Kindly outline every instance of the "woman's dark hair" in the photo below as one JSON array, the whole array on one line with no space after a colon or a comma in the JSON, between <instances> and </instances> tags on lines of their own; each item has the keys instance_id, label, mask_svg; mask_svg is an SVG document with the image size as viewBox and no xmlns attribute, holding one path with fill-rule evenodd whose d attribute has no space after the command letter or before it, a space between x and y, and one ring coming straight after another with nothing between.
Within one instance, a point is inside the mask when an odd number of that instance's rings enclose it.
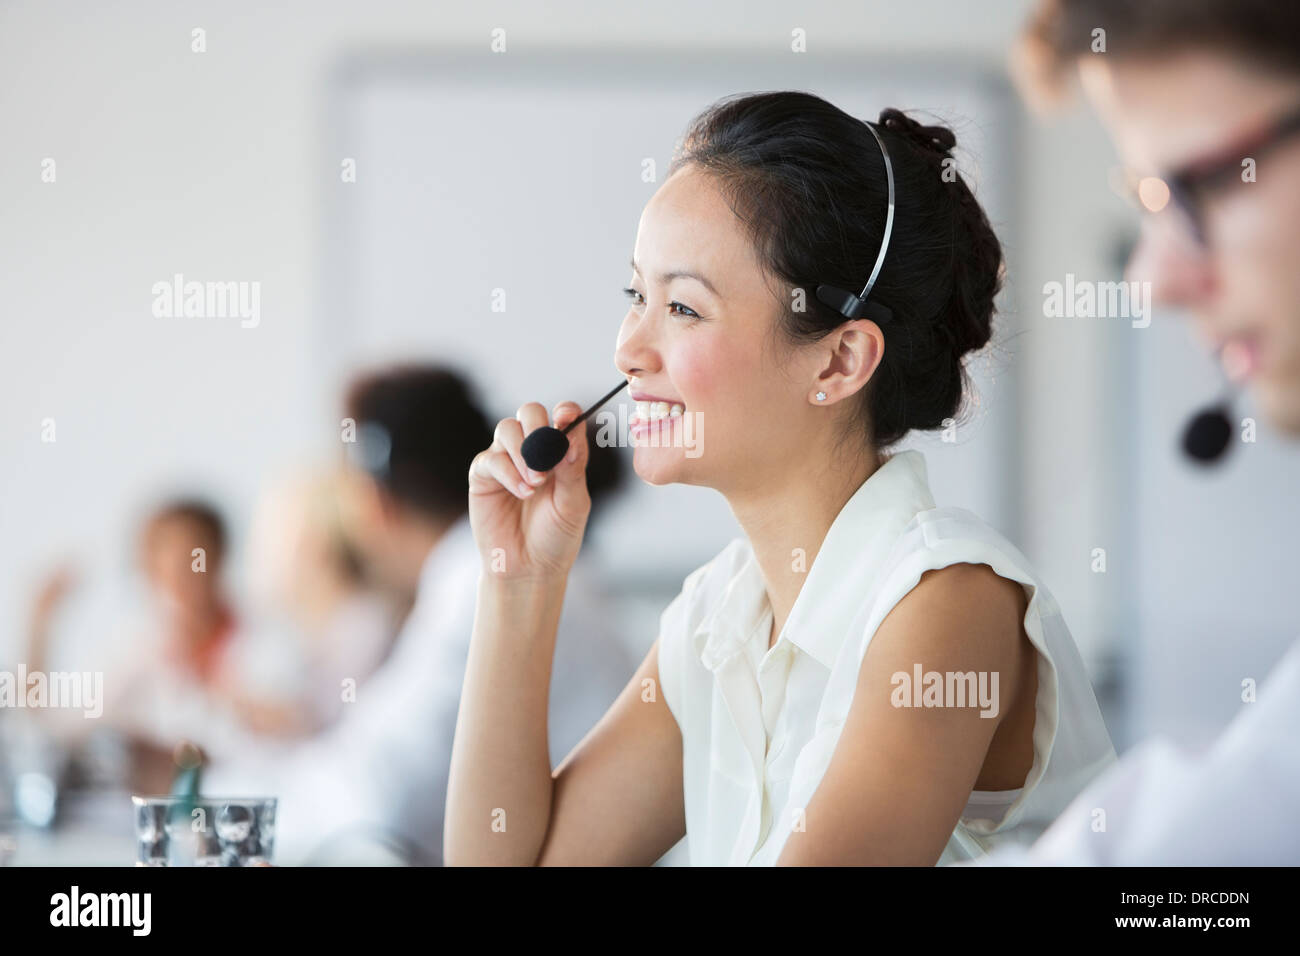
<instances>
[{"instance_id":1,"label":"woman's dark hair","mask_svg":"<svg viewBox=\"0 0 1300 956\"><path fill-rule=\"evenodd\" d=\"M782 285L783 330L791 343L815 341L848 320L816 298L816 287L823 283L860 293L872 270L882 242L889 194L880 147L866 125L818 96L800 91L741 94L718 101L693 120L674 154L669 173L692 163L715 177L734 212L747 229L764 269ZM895 180L896 212L888 252L869 299L892 309L892 320L880 323L886 344L882 360L865 392L857 418L876 447L892 445L912 430L941 428L960 411L966 383L962 357L990 341L994 300L1002 281L1003 250L984 212L958 172L951 151L956 145L954 132L943 126L924 126L897 110L885 109L876 125L889 151Z\"/></svg>"}]
</instances>

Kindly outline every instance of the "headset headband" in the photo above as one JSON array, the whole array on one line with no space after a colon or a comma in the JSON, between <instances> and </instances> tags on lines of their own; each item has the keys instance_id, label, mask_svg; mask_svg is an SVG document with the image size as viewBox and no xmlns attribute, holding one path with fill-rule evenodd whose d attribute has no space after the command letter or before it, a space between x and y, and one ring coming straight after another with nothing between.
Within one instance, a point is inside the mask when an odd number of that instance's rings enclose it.
<instances>
[{"instance_id":1,"label":"headset headband","mask_svg":"<svg viewBox=\"0 0 1300 956\"><path fill-rule=\"evenodd\" d=\"M895 210L895 190L892 166L886 146L878 131L872 124L863 122L875 138L880 148L887 178L888 200L886 219L881 246L872 272L859 296L838 287L825 284L817 286L816 295L819 300L851 319L866 316L878 321L886 321L893 316L891 310L877 303L867 303L867 298L878 277L884 261L891 236Z\"/></svg>"}]
</instances>

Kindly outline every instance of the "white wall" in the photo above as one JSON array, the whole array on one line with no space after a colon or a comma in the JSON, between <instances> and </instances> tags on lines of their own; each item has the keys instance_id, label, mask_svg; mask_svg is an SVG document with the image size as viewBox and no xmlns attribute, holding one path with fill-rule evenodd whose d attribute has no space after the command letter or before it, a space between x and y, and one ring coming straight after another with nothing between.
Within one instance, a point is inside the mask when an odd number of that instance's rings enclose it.
<instances>
[{"instance_id":1,"label":"white wall","mask_svg":"<svg viewBox=\"0 0 1300 956\"><path fill-rule=\"evenodd\" d=\"M92 4L16 3L0 8L1 117L11 147L0 154L5 272L0 277L6 466L0 487L0 515L8 532L0 556L0 619L12 635L34 575L56 557L94 542L97 560L124 559L135 510L157 490L199 485L229 502L236 525L246 518L261 479L330 446L336 384L315 333L324 307L322 182L338 168L327 148L326 78L340 61L361 51L407 51L450 44L482 49L492 28L504 27L514 48L587 47L653 60L655 49L786 51L793 27L806 29L811 51L922 52L938 65L957 60L999 67L1002 44L1020 19L1019 3L977 12L958 2L872 9L854 4L660 4L637 15L598 4L496 5L399 3L189 4L142 2L109 8ZM152 283L180 272L194 278L261 282L262 323L243 330L236 320L164 320L150 315ZM57 183L40 182L41 162L49 156L57 163ZM207 53L191 53L191 30L206 30ZM41 421L55 419L57 442L41 443Z\"/></svg>"},{"instance_id":2,"label":"white wall","mask_svg":"<svg viewBox=\"0 0 1300 956\"><path fill-rule=\"evenodd\" d=\"M802 3L699 3L674 0L649 6L569 3L183 3L143 0L127 4L11 2L0 8L0 263L0 441L5 449L0 484L0 649L12 647L34 575L60 553L90 549L99 564L124 557L134 511L155 490L197 482L228 502L236 525L247 519L259 484L298 460L332 448L335 388L316 334L323 310L324 214L320 184L338 168L327 137L327 78L339 60L362 51L413 51L450 45L482 50L493 27L504 27L514 48L586 47L652 61L660 51L787 50L792 28L806 28L810 49L965 63L997 69L1029 2ZM1123 574L1092 574L1090 548L1132 538L1134 515L1146 499L1126 491L1129 459L1116 459L1115 429L1133 395L1133 375L1116 380L1131 350L1098 322L1042 320L1041 285L1066 273L1111 278L1110 253L1125 215L1104 185L1111 149L1093 121L1076 107L1044 125L1021 124L1021 168L1008 253L1012 290L1002 342L1019 373L1020 420L1013 534L1056 593L1089 660L1099 667L1109 641L1131 639L1140 600L1175 601L1173 586L1150 590L1136 557ZM173 274L262 282L260 327L242 330L234 320L160 320L150 315L151 285ZM1277 569L1248 553L1234 555L1234 580L1276 582ZM1287 594L1260 586L1252 612L1260 619L1288 619ZM189 51L194 27L206 29L208 53ZM41 161L57 161L58 182L41 183ZM45 418L56 420L57 442L39 441ZM1249 508L1241 496L1223 495L1222 508Z\"/></svg>"}]
</instances>

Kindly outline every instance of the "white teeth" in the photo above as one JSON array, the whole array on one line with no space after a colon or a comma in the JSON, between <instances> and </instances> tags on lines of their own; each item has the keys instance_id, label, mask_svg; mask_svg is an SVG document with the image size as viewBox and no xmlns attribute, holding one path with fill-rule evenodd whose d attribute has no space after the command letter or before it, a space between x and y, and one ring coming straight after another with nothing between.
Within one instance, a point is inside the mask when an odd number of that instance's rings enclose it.
<instances>
[{"instance_id":1,"label":"white teeth","mask_svg":"<svg viewBox=\"0 0 1300 956\"><path fill-rule=\"evenodd\" d=\"M684 412L684 406L678 403L637 401L636 406L636 418L646 421L652 421L670 417L680 417Z\"/></svg>"}]
</instances>

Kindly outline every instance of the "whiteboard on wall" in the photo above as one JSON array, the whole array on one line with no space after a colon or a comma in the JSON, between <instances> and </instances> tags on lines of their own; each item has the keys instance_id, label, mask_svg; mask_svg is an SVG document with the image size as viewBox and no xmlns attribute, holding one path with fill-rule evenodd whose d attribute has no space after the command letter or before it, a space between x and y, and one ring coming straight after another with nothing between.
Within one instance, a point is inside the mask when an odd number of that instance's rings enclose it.
<instances>
[{"instance_id":1,"label":"whiteboard on wall","mask_svg":"<svg viewBox=\"0 0 1300 956\"><path fill-rule=\"evenodd\" d=\"M513 413L524 401L591 403L620 380L613 358L638 218L659 182L646 182L642 172L651 159L661 182L675 144L694 115L721 96L746 91L799 88L821 95L853 115L874 120L884 106L927 111L956 126L963 168L1008 246L1017 121L1012 96L1001 79L989 72L844 56L812 58L791 53L670 57L585 51L494 54L430 50L349 57L333 71L326 104L327 154L339 164L326 177L322 355L336 378L361 363L399 358L444 361L471 375L493 420ZM590 544L619 580L674 592L684 574L708 559L740 532L723 497L707 488L646 486L631 474L627 489L593 528ZM1001 352L972 365L980 406L952 443L927 435L912 443L925 449L937 501L970 508L1014 536L1016 485L1014 364ZM346 159L355 163L355 183L337 173ZM504 290L505 311L493 311L494 290Z\"/></svg>"}]
</instances>

